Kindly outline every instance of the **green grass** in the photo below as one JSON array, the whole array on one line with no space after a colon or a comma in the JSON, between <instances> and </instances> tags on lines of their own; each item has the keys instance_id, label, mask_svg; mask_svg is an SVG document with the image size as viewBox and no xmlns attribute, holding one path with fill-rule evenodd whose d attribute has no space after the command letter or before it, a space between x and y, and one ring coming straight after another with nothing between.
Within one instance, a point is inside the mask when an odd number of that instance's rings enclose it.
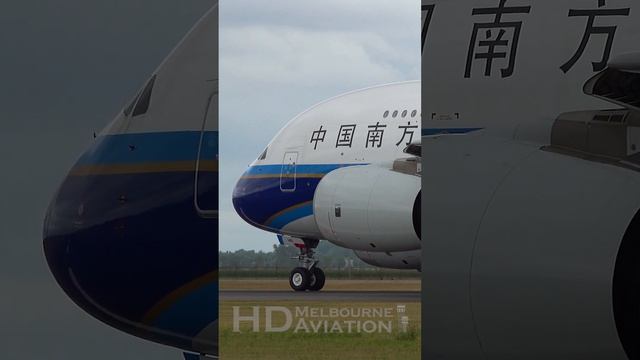
<instances>
[{"instance_id":1,"label":"green grass","mask_svg":"<svg viewBox=\"0 0 640 360\"><path fill-rule=\"evenodd\" d=\"M324 308L335 307L395 307L397 303L332 303L280 301L267 303L240 301L226 301L221 304L220 313L220 358L229 360L256 359L274 360L363 359L416 360L420 359L420 303L407 303L407 314L411 320L408 332L399 332L395 326L392 333L383 332L370 334L364 333L311 333L290 331L282 333L251 332L250 324L241 323L241 333L232 332L232 306L240 306L245 316L250 306L283 306L292 309L298 306L320 307ZM283 320L275 316L273 324L281 324ZM264 321L264 313L260 319ZM331 321L341 319L327 319Z\"/></svg>"}]
</instances>

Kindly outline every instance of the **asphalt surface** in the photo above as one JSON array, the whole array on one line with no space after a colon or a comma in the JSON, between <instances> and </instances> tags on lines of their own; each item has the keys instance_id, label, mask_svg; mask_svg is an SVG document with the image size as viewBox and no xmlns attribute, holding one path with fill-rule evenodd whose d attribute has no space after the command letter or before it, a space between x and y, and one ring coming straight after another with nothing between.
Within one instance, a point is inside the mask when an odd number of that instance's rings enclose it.
<instances>
[{"instance_id":1,"label":"asphalt surface","mask_svg":"<svg viewBox=\"0 0 640 360\"><path fill-rule=\"evenodd\" d=\"M331 291L309 292L281 291L264 291L242 290L221 290L218 295L222 301L226 300L249 301L253 300L258 301L282 301L289 300L312 301L349 301L372 302L420 302L420 292L380 291Z\"/></svg>"}]
</instances>

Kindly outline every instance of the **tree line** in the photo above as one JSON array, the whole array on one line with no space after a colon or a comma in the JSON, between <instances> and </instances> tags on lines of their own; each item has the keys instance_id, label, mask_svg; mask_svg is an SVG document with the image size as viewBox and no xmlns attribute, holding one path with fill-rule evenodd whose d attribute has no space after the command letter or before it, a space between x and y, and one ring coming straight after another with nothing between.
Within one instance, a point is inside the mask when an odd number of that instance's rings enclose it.
<instances>
[{"instance_id":1,"label":"tree line","mask_svg":"<svg viewBox=\"0 0 640 360\"><path fill-rule=\"evenodd\" d=\"M298 249L292 246L275 244L272 251L268 252L251 250L223 251L219 251L219 267L222 269L253 269L257 268L262 269L290 269L296 264L296 260L292 259L297 257L299 253ZM335 246L323 240L316 250L316 257L320 262L322 268L327 269L349 269L347 268L359 269L374 268L359 259L353 251Z\"/></svg>"}]
</instances>

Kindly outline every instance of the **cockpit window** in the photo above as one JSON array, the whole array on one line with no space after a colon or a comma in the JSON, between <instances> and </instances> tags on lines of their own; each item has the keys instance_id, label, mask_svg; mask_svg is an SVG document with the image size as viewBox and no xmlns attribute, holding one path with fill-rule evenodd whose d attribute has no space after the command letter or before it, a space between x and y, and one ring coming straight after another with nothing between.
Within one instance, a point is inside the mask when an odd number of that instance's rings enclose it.
<instances>
[{"instance_id":1,"label":"cockpit window","mask_svg":"<svg viewBox=\"0 0 640 360\"><path fill-rule=\"evenodd\" d=\"M258 160L265 160L267 155L268 148L267 147L259 157Z\"/></svg>"},{"instance_id":2,"label":"cockpit window","mask_svg":"<svg viewBox=\"0 0 640 360\"><path fill-rule=\"evenodd\" d=\"M136 103L140 96L140 92L139 91L131 102L123 111L123 112L125 116L129 116L131 113Z\"/></svg>"},{"instance_id":3,"label":"cockpit window","mask_svg":"<svg viewBox=\"0 0 640 360\"><path fill-rule=\"evenodd\" d=\"M137 102L133 111L132 116L134 117L145 114L148 111L152 94L153 89L156 78L155 74L148 82L142 91Z\"/></svg>"}]
</instances>

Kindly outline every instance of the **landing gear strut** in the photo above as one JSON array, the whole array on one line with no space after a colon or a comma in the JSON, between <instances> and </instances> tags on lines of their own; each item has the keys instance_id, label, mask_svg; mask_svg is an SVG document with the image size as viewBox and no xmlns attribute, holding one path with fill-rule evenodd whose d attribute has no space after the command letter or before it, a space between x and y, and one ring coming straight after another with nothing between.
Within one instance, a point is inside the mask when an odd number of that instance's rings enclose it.
<instances>
[{"instance_id":1,"label":"landing gear strut","mask_svg":"<svg viewBox=\"0 0 640 360\"><path fill-rule=\"evenodd\" d=\"M292 270L289 277L289 282L292 289L296 291L318 291L322 289L325 283L325 273L317 266L319 261L314 258L314 249L318 246L319 240L311 239L303 239L304 244L296 244L300 251L300 253L296 259L299 261L299 266Z\"/></svg>"}]
</instances>

